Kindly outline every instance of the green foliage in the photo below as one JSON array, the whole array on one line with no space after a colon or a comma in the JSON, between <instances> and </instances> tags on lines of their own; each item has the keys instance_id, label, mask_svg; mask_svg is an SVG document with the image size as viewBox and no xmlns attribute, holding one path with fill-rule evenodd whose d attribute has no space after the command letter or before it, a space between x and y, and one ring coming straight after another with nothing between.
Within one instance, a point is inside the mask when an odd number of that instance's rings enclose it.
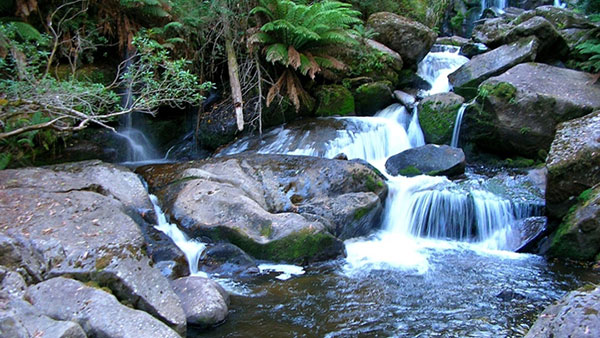
<instances>
[{"instance_id":1,"label":"green foliage","mask_svg":"<svg viewBox=\"0 0 600 338\"><path fill-rule=\"evenodd\" d=\"M251 14L264 16L269 21L261 26L260 31L252 36L249 41L250 45L259 44L264 46L265 59L270 62L298 72L313 79L324 68L342 69L345 65L327 53L326 47L337 45L347 45L356 44L355 40L351 35L351 26L362 22L357 18L360 13L351 9L351 5L335 1L326 1L314 3L310 5L297 4L288 0L260 0L260 5L251 10ZM287 95L294 104L298 111L301 99L304 103L307 96L294 72L286 71L271 88L267 96L268 106L283 87L287 87Z\"/></svg>"},{"instance_id":2,"label":"green foliage","mask_svg":"<svg viewBox=\"0 0 600 338\"><path fill-rule=\"evenodd\" d=\"M464 15L461 11L454 16L452 17L450 21L450 25L453 29L453 30L457 32L461 31L463 23L465 19Z\"/></svg>"},{"instance_id":3,"label":"green foliage","mask_svg":"<svg viewBox=\"0 0 600 338\"><path fill-rule=\"evenodd\" d=\"M583 42L575 46L575 50L577 54L579 54L584 61L577 62L576 66L581 69L590 72L600 72L600 39L592 39Z\"/></svg>"}]
</instances>

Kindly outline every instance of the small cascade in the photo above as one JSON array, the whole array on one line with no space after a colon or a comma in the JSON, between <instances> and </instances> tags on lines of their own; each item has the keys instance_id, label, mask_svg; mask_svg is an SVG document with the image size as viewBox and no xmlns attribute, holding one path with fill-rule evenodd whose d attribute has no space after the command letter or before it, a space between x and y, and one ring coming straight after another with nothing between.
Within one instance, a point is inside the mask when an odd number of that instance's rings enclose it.
<instances>
[{"instance_id":1,"label":"small cascade","mask_svg":"<svg viewBox=\"0 0 600 338\"><path fill-rule=\"evenodd\" d=\"M463 104L462 104L457 113L457 115L454 126L453 131L451 142L450 146L454 147L458 147L459 138L460 134L460 130L464 113L469 104L465 103Z\"/></svg>"},{"instance_id":2,"label":"small cascade","mask_svg":"<svg viewBox=\"0 0 600 338\"><path fill-rule=\"evenodd\" d=\"M438 45L434 45L432 49L419 64L418 67L417 74L432 86L431 90L421 92L421 96L426 96L451 91L451 86L448 79L448 75L455 71L464 64L469 61L469 59L459 54L460 48L455 46Z\"/></svg>"},{"instance_id":3,"label":"small cascade","mask_svg":"<svg viewBox=\"0 0 600 338\"><path fill-rule=\"evenodd\" d=\"M176 225L168 222L164 213L160 207L156 195L150 194L150 198L156 214L158 224L154 227L158 230L166 234L175 244L185 254L189 267L190 275L207 277L207 275L203 272L198 272L198 262L201 255L207 246L205 244L194 240L190 240Z\"/></svg>"},{"instance_id":4,"label":"small cascade","mask_svg":"<svg viewBox=\"0 0 600 338\"><path fill-rule=\"evenodd\" d=\"M561 2L563 1L558 0L554 0L554 7L565 8L566 8L566 3Z\"/></svg>"},{"instance_id":5,"label":"small cascade","mask_svg":"<svg viewBox=\"0 0 600 338\"><path fill-rule=\"evenodd\" d=\"M412 117L410 123L408 127L408 135L410 143L413 148L425 145L424 135L421 128L419 123L418 110L418 105L414 105Z\"/></svg>"}]
</instances>

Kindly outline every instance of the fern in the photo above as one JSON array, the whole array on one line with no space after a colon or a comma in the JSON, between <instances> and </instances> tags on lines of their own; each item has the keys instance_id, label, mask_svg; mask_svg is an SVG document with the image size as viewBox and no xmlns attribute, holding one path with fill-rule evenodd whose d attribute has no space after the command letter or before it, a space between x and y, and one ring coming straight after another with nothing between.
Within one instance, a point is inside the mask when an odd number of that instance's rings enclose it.
<instances>
[{"instance_id":1,"label":"fern","mask_svg":"<svg viewBox=\"0 0 600 338\"><path fill-rule=\"evenodd\" d=\"M297 4L288 0L260 0L258 6L251 10L250 14L263 15L270 21L263 25L257 33L250 37L248 41L250 45L257 44L265 45L263 50L267 61L288 68L268 93L267 106L285 86L287 95L298 111L302 99L309 96L301 87L300 80L288 69L292 69L312 79L324 68L344 68L343 63L325 53L326 48L335 45L350 45L358 43L352 36L352 26L363 22L358 18L360 13L352 9L350 4L334 1L327 1L317 2L310 5Z\"/></svg>"},{"instance_id":2,"label":"fern","mask_svg":"<svg viewBox=\"0 0 600 338\"><path fill-rule=\"evenodd\" d=\"M583 57L588 59L579 63L578 66L583 70L590 72L600 72L600 39L592 39L579 44L574 47L577 53L583 56Z\"/></svg>"}]
</instances>

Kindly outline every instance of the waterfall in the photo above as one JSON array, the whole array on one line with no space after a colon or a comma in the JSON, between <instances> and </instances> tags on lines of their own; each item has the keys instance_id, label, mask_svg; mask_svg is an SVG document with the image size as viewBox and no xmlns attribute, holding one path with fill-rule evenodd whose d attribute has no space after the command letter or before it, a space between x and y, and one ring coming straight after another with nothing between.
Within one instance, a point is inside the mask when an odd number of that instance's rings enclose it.
<instances>
[{"instance_id":1,"label":"waterfall","mask_svg":"<svg viewBox=\"0 0 600 338\"><path fill-rule=\"evenodd\" d=\"M419 93L424 96L447 92L452 89L447 76L456 70L465 63L469 61L469 59L459 54L460 48L455 46L434 45L431 52L427 54L423 60L419 63L418 67L417 74L432 86L430 90Z\"/></svg>"},{"instance_id":2,"label":"waterfall","mask_svg":"<svg viewBox=\"0 0 600 338\"><path fill-rule=\"evenodd\" d=\"M166 218L166 216L160 207L156 195L150 194L150 199L153 205L157 220L156 229L166 234L185 255L189 266L190 275L201 276L208 276L204 273L198 271L198 262L201 255L204 251L206 247L204 243L199 242L195 240L191 240L178 228L176 224L169 223Z\"/></svg>"},{"instance_id":3,"label":"waterfall","mask_svg":"<svg viewBox=\"0 0 600 338\"><path fill-rule=\"evenodd\" d=\"M457 115L454 126L453 131L451 142L450 146L454 147L458 147L459 138L460 134L460 130L464 113L469 104L465 103L463 104L462 104L457 113Z\"/></svg>"},{"instance_id":4,"label":"waterfall","mask_svg":"<svg viewBox=\"0 0 600 338\"><path fill-rule=\"evenodd\" d=\"M413 113L408 129L408 136L410 143L412 147L417 147L425 145L425 141L424 136L419 123L418 112L418 105L415 105L413 109Z\"/></svg>"},{"instance_id":5,"label":"waterfall","mask_svg":"<svg viewBox=\"0 0 600 338\"><path fill-rule=\"evenodd\" d=\"M494 7L499 9L502 10L508 7L508 1L506 0L481 0L481 4L482 10L486 10L485 9Z\"/></svg>"},{"instance_id":6,"label":"waterfall","mask_svg":"<svg viewBox=\"0 0 600 338\"><path fill-rule=\"evenodd\" d=\"M566 3L561 2L563 1L558 0L554 0L554 5L555 7L566 8Z\"/></svg>"}]
</instances>

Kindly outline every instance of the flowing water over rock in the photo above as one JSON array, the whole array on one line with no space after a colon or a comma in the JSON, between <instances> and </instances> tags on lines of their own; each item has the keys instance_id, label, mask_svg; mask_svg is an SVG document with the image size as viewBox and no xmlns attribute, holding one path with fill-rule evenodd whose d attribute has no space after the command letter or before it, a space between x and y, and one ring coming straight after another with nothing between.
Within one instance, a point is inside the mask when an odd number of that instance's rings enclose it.
<instances>
[{"instance_id":1,"label":"flowing water over rock","mask_svg":"<svg viewBox=\"0 0 600 338\"><path fill-rule=\"evenodd\" d=\"M460 130L464 113L469 104L464 103L466 104L462 104L457 113L457 115L453 130L453 133L450 146L454 147L458 147L459 138L460 134Z\"/></svg>"},{"instance_id":2,"label":"flowing water over rock","mask_svg":"<svg viewBox=\"0 0 600 338\"><path fill-rule=\"evenodd\" d=\"M455 71L461 66L469 61L469 59L459 54L460 48L455 46L438 45L434 45L431 52L427 54L425 58L419 63L417 74L433 86L430 90L421 92L422 97L423 96L431 95L450 91L451 86L448 80L448 75Z\"/></svg>"},{"instance_id":3,"label":"flowing water over rock","mask_svg":"<svg viewBox=\"0 0 600 338\"><path fill-rule=\"evenodd\" d=\"M366 238L346 240L347 259L306 268L306 274L275 283L268 275L246 282L243 290L232 298L232 311L227 322L215 331L190 335L238 337L254 336L267 337L353 337L358 336L433 337L512 337L524 335L538 312L545 306L585 280L595 280L598 276L585 274L571 267L568 274L563 274L561 266L547 263L542 257L511 252L523 244L518 227L519 220L542 213L544 205L543 194L523 183L522 179L505 174L490 178L467 172L467 178L453 182L444 177L420 176L408 177L386 175L384 164L388 157L404 150L424 144L416 110L410 115L402 105L393 105L371 117L352 117L320 119L275 129L260 138L245 138L222 152L229 154L241 152L278 153L319 156L332 158L342 153L350 159L363 159L377 167L388 179L389 190L382 230ZM433 83L446 74L445 70L432 70Z\"/></svg>"}]
</instances>

